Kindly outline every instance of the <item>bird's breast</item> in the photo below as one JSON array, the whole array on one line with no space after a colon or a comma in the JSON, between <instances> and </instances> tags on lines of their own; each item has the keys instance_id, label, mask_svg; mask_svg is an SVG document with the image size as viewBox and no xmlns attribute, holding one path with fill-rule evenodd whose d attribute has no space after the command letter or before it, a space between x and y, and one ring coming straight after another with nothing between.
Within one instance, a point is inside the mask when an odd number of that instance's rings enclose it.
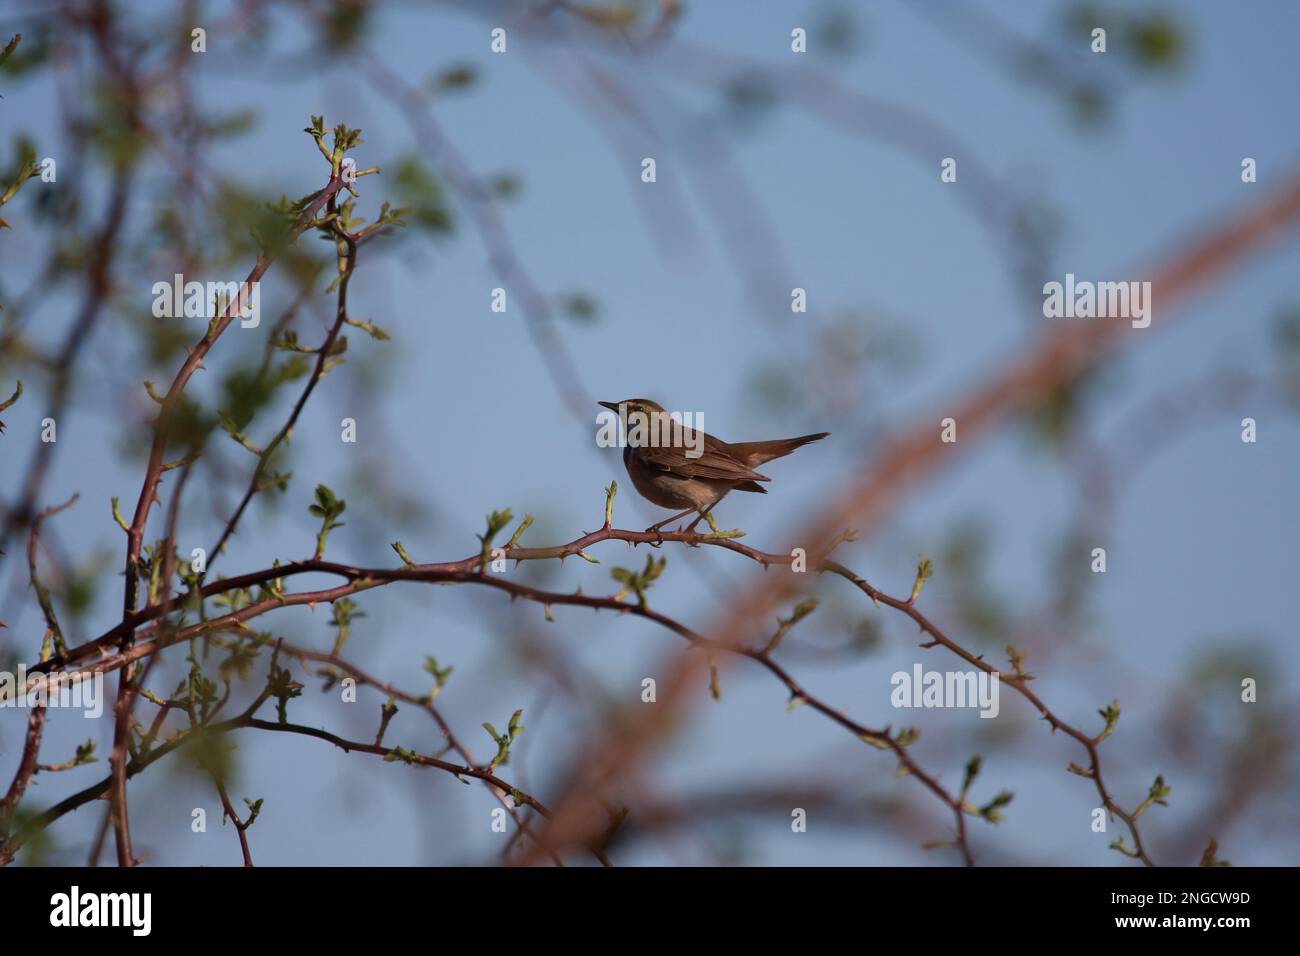
<instances>
[{"instance_id":1,"label":"bird's breast","mask_svg":"<svg viewBox=\"0 0 1300 956\"><path fill-rule=\"evenodd\" d=\"M625 447L623 455L626 469L634 487L646 499L659 506L673 509L704 508L715 503L730 489L730 484L703 478L688 478L648 465L629 447Z\"/></svg>"}]
</instances>

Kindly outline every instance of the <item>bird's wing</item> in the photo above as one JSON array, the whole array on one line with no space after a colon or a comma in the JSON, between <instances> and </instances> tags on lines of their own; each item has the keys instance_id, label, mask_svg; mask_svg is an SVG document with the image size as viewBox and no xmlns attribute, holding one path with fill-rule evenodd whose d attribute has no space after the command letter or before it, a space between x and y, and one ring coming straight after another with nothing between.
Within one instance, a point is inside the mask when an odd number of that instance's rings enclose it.
<instances>
[{"instance_id":1,"label":"bird's wing","mask_svg":"<svg viewBox=\"0 0 1300 956\"><path fill-rule=\"evenodd\" d=\"M706 435L702 453L697 457L689 457L687 453L693 451L689 441L681 447L671 446L645 447L638 449L639 457L650 467L686 478L704 478L738 482L749 481L769 481L767 477L757 473L729 454L724 443Z\"/></svg>"}]
</instances>

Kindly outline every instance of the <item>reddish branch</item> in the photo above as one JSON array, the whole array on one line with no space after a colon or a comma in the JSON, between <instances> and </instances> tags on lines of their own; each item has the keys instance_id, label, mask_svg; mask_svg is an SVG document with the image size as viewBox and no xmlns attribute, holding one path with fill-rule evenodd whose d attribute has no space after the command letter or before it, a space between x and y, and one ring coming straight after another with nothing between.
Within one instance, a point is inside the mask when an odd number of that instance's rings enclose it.
<instances>
[{"instance_id":1,"label":"reddish branch","mask_svg":"<svg viewBox=\"0 0 1300 956\"><path fill-rule=\"evenodd\" d=\"M279 644L280 652L304 662L312 661L330 666L348 675L358 682L372 687L394 700L399 700L423 710L434 720L447 743L447 749L454 751L469 765L484 769L455 735L446 719L428 696L418 696L402 690L389 683L376 678L334 653L326 653L283 642ZM484 781L485 785L501 805L512 817L521 835L536 838L531 826L519 813L518 809L508 798L508 793ZM611 866L610 862L603 852L593 848L593 853L603 866ZM551 861L558 866L563 865L558 854L550 853Z\"/></svg>"},{"instance_id":2,"label":"reddish branch","mask_svg":"<svg viewBox=\"0 0 1300 956\"><path fill-rule=\"evenodd\" d=\"M164 397L157 419L142 487L128 532L123 609L124 621L130 617L138 602L140 555L147 521L164 470L169 427L186 386L214 344L235 319L241 309L242 295L235 295L231 299L200 341L191 349ZM131 852L126 799L126 752L135 697L128 672L120 677L115 712L115 734L110 762L114 770L114 786L110 794L119 866L135 865ZM306 207L288 233L284 244L291 243L312 224L317 215L344 185L341 177L334 175ZM243 288L249 288L266 274L275 258L274 252L267 251L260 255L245 279ZM131 629L124 629L120 636L123 648L132 640Z\"/></svg>"},{"instance_id":3,"label":"reddish branch","mask_svg":"<svg viewBox=\"0 0 1300 956\"><path fill-rule=\"evenodd\" d=\"M9 787L0 803L0 840L11 830L13 816L39 766L39 753L48 711L43 705L37 704L31 708L23 750L18 767ZM37 567L39 530L44 521L73 505L79 496L74 494L68 501L45 509L33 520L29 534L28 553L30 580L46 620L47 636L54 650L63 646L62 633L46 589L40 580Z\"/></svg>"},{"instance_id":4,"label":"reddish branch","mask_svg":"<svg viewBox=\"0 0 1300 956\"><path fill-rule=\"evenodd\" d=\"M702 650L736 654L755 661L780 681L792 702L805 704L865 741L892 752L906 772L914 776L955 815L955 843L967 863L974 863L965 835L965 814L971 811L961 795L952 794L917 764L889 728L873 729L856 722L807 691L761 644L718 642L653 609L612 597L543 591L483 572L481 554L453 562L415 565L402 568L359 568L321 560L295 562L204 585L200 592L205 597L249 589L306 573L329 573L345 578L347 582L330 589L277 594L220 616L180 628L163 621L141 629L135 645L112 654L117 637L112 631L72 652L66 666L82 665L78 673L106 672L127 667L181 641L247 627L247 622L280 607L326 603L395 581L478 583L545 605L569 605L631 613L657 623ZM583 554L591 545L608 540L654 545L666 541L722 547L750 558L766 566L787 564L783 555L762 552L735 541L685 533L650 534L606 527L563 545L547 548L506 547L503 557L515 561L553 559ZM875 599L909 613L941 642L970 659L974 659L911 608L910 603L887 597L838 564L826 561L819 569L845 577ZM143 625L143 618L160 618L185 604L190 598L182 596L144 611L134 625Z\"/></svg>"},{"instance_id":5,"label":"reddish branch","mask_svg":"<svg viewBox=\"0 0 1300 956\"><path fill-rule=\"evenodd\" d=\"M234 320L240 307L240 296L234 296L203 338L192 348L165 395L157 420L144 479L128 534L124 615L129 617L138 601L138 562L143 540L144 530L164 467L170 417L175 411L181 395L192 376L217 340ZM308 228L316 216L344 185L341 178L334 175L303 212L289 233L290 243ZM245 288L259 281L269 269L275 257L269 252L260 255L244 281Z\"/></svg>"},{"instance_id":6,"label":"reddish branch","mask_svg":"<svg viewBox=\"0 0 1300 956\"><path fill-rule=\"evenodd\" d=\"M246 833L249 824L239 818L229 798L226 788L219 778L214 775L213 780L223 807L223 821L228 818L233 824L237 832L245 867L254 867Z\"/></svg>"},{"instance_id":7,"label":"reddish branch","mask_svg":"<svg viewBox=\"0 0 1300 956\"><path fill-rule=\"evenodd\" d=\"M544 804L490 771L470 766L460 765L431 756L405 751L398 758L397 749L345 739L322 729L259 719L252 714L265 698L259 698L256 706L238 717L210 725L197 727L190 732L183 733L130 761L127 765L127 777L133 777L157 761L181 748L199 734L222 735L246 728L313 737L333 744L346 752L358 752L408 761L414 765L430 767L459 776L483 780L516 798L521 805L527 806L544 816L550 815ZM73 794L46 810L6 843L0 843L0 866L11 862L25 842L63 816L105 795L111 788L113 778L111 774L93 785Z\"/></svg>"}]
</instances>

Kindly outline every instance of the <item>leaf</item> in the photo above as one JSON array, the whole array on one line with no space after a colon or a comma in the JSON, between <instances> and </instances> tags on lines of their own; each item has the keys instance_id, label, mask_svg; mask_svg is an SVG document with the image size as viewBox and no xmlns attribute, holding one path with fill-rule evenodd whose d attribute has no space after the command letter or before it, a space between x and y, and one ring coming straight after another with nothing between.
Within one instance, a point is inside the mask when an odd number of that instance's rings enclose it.
<instances>
[{"instance_id":1,"label":"leaf","mask_svg":"<svg viewBox=\"0 0 1300 956\"><path fill-rule=\"evenodd\" d=\"M0 65L1 67L17 47L22 39L22 33L17 33L11 39L0 52Z\"/></svg>"}]
</instances>

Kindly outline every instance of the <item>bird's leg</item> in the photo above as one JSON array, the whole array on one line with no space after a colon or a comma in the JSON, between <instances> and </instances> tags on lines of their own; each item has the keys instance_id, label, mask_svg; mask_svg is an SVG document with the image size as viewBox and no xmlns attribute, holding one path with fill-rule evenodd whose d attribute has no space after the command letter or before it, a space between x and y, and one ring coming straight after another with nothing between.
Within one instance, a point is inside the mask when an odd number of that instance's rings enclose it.
<instances>
[{"instance_id":1,"label":"bird's leg","mask_svg":"<svg viewBox=\"0 0 1300 956\"><path fill-rule=\"evenodd\" d=\"M661 528L690 514L696 509L689 508L684 511L674 515L664 520L653 525L646 529L646 533L657 532Z\"/></svg>"},{"instance_id":2,"label":"bird's leg","mask_svg":"<svg viewBox=\"0 0 1300 956\"><path fill-rule=\"evenodd\" d=\"M732 539L744 536L744 532L738 529L726 531L721 531L711 513L713 505L701 512L688 529L688 534L696 526L701 519L706 520L712 532L706 538L714 539L723 538Z\"/></svg>"},{"instance_id":3,"label":"bird's leg","mask_svg":"<svg viewBox=\"0 0 1300 956\"><path fill-rule=\"evenodd\" d=\"M687 534L693 532L695 528L701 520L706 520L714 533L718 533L718 528L714 518L712 517L711 512L717 502L700 512L700 513L685 530Z\"/></svg>"}]
</instances>

